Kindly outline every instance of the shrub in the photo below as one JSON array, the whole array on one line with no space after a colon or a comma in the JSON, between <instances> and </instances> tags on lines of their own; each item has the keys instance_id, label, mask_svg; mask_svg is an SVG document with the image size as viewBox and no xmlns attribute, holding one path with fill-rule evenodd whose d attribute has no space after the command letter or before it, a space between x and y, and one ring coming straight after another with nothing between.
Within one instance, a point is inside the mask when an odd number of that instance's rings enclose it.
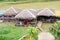
<instances>
[{"instance_id":1,"label":"shrub","mask_svg":"<svg viewBox=\"0 0 60 40\"><path fill-rule=\"evenodd\" d=\"M55 25L54 23L52 27L49 31L55 36L60 36L60 21L56 22Z\"/></svg>"},{"instance_id":2,"label":"shrub","mask_svg":"<svg viewBox=\"0 0 60 40\"><path fill-rule=\"evenodd\" d=\"M38 36L39 31L40 32L37 28L33 27L29 27L28 30L29 31L29 35L35 39L36 40L37 40Z\"/></svg>"}]
</instances>

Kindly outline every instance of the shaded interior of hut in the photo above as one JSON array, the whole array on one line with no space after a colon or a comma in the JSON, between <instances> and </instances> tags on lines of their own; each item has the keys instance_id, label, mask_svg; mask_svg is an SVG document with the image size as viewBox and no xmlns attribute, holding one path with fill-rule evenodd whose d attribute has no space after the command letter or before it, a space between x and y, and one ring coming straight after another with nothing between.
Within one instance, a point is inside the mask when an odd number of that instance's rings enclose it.
<instances>
[{"instance_id":1,"label":"shaded interior of hut","mask_svg":"<svg viewBox=\"0 0 60 40\"><path fill-rule=\"evenodd\" d=\"M4 18L4 22L11 22L9 21L14 22L15 21L15 17L14 19L15 15L10 15L12 16L8 15L10 16L6 15L4 15L3 18Z\"/></svg>"},{"instance_id":2,"label":"shaded interior of hut","mask_svg":"<svg viewBox=\"0 0 60 40\"><path fill-rule=\"evenodd\" d=\"M27 19L16 19L18 20L16 24L16 26L30 26L28 25L32 26L36 26L37 21L35 20L37 19L29 19L31 20Z\"/></svg>"},{"instance_id":3,"label":"shaded interior of hut","mask_svg":"<svg viewBox=\"0 0 60 40\"><path fill-rule=\"evenodd\" d=\"M58 17L52 16L44 16L40 15L42 16L37 16L37 21L48 22L49 23L53 23L57 21Z\"/></svg>"}]
</instances>

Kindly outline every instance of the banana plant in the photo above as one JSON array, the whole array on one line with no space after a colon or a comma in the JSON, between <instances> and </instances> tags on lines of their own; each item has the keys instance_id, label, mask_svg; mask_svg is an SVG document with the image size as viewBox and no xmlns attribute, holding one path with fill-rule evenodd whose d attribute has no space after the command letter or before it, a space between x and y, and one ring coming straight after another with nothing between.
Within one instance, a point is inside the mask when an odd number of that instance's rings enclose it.
<instances>
[{"instance_id":1,"label":"banana plant","mask_svg":"<svg viewBox=\"0 0 60 40\"><path fill-rule=\"evenodd\" d=\"M30 27L28 28L29 34L34 40L37 40L38 38L38 34L40 31L40 30L34 27Z\"/></svg>"}]
</instances>

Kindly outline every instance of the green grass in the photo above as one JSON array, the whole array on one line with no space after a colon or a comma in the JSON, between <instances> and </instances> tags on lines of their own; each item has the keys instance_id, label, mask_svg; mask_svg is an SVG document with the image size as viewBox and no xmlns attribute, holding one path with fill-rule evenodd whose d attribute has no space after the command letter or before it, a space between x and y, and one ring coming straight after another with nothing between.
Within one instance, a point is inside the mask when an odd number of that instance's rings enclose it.
<instances>
[{"instance_id":1,"label":"green grass","mask_svg":"<svg viewBox=\"0 0 60 40\"><path fill-rule=\"evenodd\" d=\"M27 28L20 27L16 27L12 25L9 23L0 23L0 40L17 40L27 34L28 34ZM11 26L10 27L10 25L11 25Z\"/></svg>"},{"instance_id":2,"label":"green grass","mask_svg":"<svg viewBox=\"0 0 60 40\"><path fill-rule=\"evenodd\" d=\"M60 37L57 37L56 40L60 40Z\"/></svg>"},{"instance_id":3,"label":"green grass","mask_svg":"<svg viewBox=\"0 0 60 40\"><path fill-rule=\"evenodd\" d=\"M0 23L0 40L17 40L21 38L25 35L29 35L30 36L34 39L37 39L37 36L40 31L36 28L34 27L29 26L31 27L21 27L15 26L15 23L11 22L3 22L5 23ZM29 38L28 40L30 40ZM32 39L31 38L31 40L32 40Z\"/></svg>"},{"instance_id":4,"label":"green grass","mask_svg":"<svg viewBox=\"0 0 60 40\"><path fill-rule=\"evenodd\" d=\"M13 26L16 24L12 22L6 22L4 23L0 23L0 40L17 40L23 36L27 34L28 34L27 28L23 27L21 27ZM51 27L53 25L50 23L43 23L42 27L44 27L42 28L49 30L47 28ZM57 36L56 40L60 40L59 36L58 38ZM8 25L7 26L7 24L8 24ZM2 31L1 32L1 30L2 30Z\"/></svg>"},{"instance_id":5,"label":"green grass","mask_svg":"<svg viewBox=\"0 0 60 40\"><path fill-rule=\"evenodd\" d=\"M55 23L43 23L42 28L47 31L49 31L49 28L53 26L52 25Z\"/></svg>"},{"instance_id":6,"label":"green grass","mask_svg":"<svg viewBox=\"0 0 60 40\"><path fill-rule=\"evenodd\" d=\"M7 40L17 40L22 37L26 34L28 33L27 30L14 28L10 27L2 27L0 30L2 30L1 34L0 32L0 37L1 39L0 40L2 39Z\"/></svg>"}]
</instances>

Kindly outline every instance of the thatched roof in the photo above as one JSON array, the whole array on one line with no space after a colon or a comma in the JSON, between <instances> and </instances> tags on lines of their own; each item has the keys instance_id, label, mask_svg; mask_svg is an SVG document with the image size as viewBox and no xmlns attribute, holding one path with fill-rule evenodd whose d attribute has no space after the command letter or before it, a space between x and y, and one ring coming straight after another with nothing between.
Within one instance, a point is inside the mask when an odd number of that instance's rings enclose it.
<instances>
[{"instance_id":1,"label":"thatched roof","mask_svg":"<svg viewBox=\"0 0 60 40\"><path fill-rule=\"evenodd\" d=\"M47 9L51 10L53 13L55 13L55 9L53 8L44 8ZM43 9L39 9L38 12L39 12L43 10L45 9Z\"/></svg>"},{"instance_id":2,"label":"thatched roof","mask_svg":"<svg viewBox=\"0 0 60 40\"><path fill-rule=\"evenodd\" d=\"M18 12L16 13L19 13L23 10L18 8L17 8L13 8Z\"/></svg>"},{"instance_id":3,"label":"thatched roof","mask_svg":"<svg viewBox=\"0 0 60 40\"><path fill-rule=\"evenodd\" d=\"M26 10L24 10L15 16L15 18L26 19L32 19L37 17L31 13L27 8Z\"/></svg>"},{"instance_id":4,"label":"thatched roof","mask_svg":"<svg viewBox=\"0 0 60 40\"><path fill-rule=\"evenodd\" d=\"M12 8L10 8L4 12L4 15L7 16L15 15L21 11L22 10L20 10L16 8L10 7Z\"/></svg>"},{"instance_id":5,"label":"thatched roof","mask_svg":"<svg viewBox=\"0 0 60 40\"><path fill-rule=\"evenodd\" d=\"M48 8L54 13L55 13L55 9L53 8Z\"/></svg>"},{"instance_id":6,"label":"thatched roof","mask_svg":"<svg viewBox=\"0 0 60 40\"><path fill-rule=\"evenodd\" d=\"M39 15L46 16L55 16L54 11L51 9L46 8L42 10L36 15L41 16Z\"/></svg>"},{"instance_id":7,"label":"thatched roof","mask_svg":"<svg viewBox=\"0 0 60 40\"><path fill-rule=\"evenodd\" d=\"M35 9L31 8L33 9L28 9L30 12L36 16L38 12L38 9Z\"/></svg>"},{"instance_id":8,"label":"thatched roof","mask_svg":"<svg viewBox=\"0 0 60 40\"><path fill-rule=\"evenodd\" d=\"M38 35L38 40L55 40L55 38L51 33L47 32L43 32Z\"/></svg>"}]
</instances>

